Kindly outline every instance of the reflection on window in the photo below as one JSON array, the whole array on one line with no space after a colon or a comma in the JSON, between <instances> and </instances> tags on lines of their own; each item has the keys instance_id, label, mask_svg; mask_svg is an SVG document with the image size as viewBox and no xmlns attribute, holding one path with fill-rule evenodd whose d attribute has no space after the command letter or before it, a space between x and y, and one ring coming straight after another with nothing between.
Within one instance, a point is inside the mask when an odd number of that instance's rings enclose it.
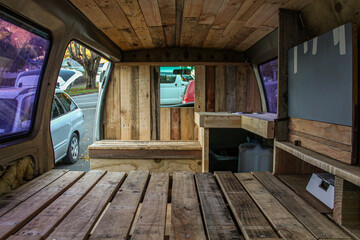
<instances>
[{"instance_id":1,"label":"reflection on window","mask_svg":"<svg viewBox=\"0 0 360 240\"><path fill-rule=\"evenodd\" d=\"M278 59L273 60L260 65L259 68L260 76L265 90L266 100L267 100L268 112L275 113L277 112L277 102L278 88L277 90L278 84Z\"/></svg>"},{"instance_id":2,"label":"reflection on window","mask_svg":"<svg viewBox=\"0 0 360 240\"><path fill-rule=\"evenodd\" d=\"M56 95L59 99L65 108L66 111L69 112L75 110L77 107L73 101L66 95L62 93L57 93Z\"/></svg>"},{"instance_id":3,"label":"reflection on window","mask_svg":"<svg viewBox=\"0 0 360 240\"><path fill-rule=\"evenodd\" d=\"M195 74L194 67L184 66L179 66L175 67L160 67L160 103L161 107L193 107L194 103L194 98Z\"/></svg>"},{"instance_id":4,"label":"reflection on window","mask_svg":"<svg viewBox=\"0 0 360 240\"><path fill-rule=\"evenodd\" d=\"M33 114L35 107L35 98L37 94L41 72L49 46L49 36L27 25L24 27L18 27L26 24L14 24L17 20L10 20L0 12L0 137L27 132L30 130L33 119Z\"/></svg>"}]
</instances>

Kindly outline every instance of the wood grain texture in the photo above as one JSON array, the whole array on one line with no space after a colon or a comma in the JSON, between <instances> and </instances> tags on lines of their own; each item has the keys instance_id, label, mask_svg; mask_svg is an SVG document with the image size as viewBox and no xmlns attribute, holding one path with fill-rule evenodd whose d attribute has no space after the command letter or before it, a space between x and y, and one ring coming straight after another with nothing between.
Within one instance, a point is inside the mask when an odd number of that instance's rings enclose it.
<instances>
[{"instance_id":1,"label":"wood grain texture","mask_svg":"<svg viewBox=\"0 0 360 240\"><path fill-rule=\"evenodd\" d=\"M206 89L206 112L214 112L215 110L215 67L213 66L206 66Z\"/></svg>"},{"instance_id":2,"label":"wood grain texture","mask_svg":"<svg viewBox=\"0 0 360 240\"><path fill-rule=\"evenodd\" d=\"M195 140L194 135L194 129L195 125L194 118L194 108L182 108L180 109L181 129L181 140Z\"/></svg>"},{"instance_id":3,"label":"wood grain texture","mask_svg":"<svg viewBox=\"0 0 360 240\"><path fill-rule=\"evenodd\" d=\"M130 228L134 219L137 208L139 204L140 200L144 193L145 189L145 185L147 184L149 176L149 171L130 171L128 176L117 193L116 194L109 207L106 211L99 224L91 235L90 239L125 239L129 236Z\"/></svg>"},{"instance_id":4,"label":"wood grain texture","mask_svg":"<svg viewBox=\"0 0 360 240\"><path fill-rule=\"evenodd\" d=\"M46 238L54 229L80 201L91 189L105 174L105 171L90 171L85 175L81 178L72 186L40 213L23 227L16 233L14 239L27 239L30 235L34 239L36 238L41 239Z\"/></svg>"},{"instance_id":5,"label":"wood grain texture","mask_svg":"<svg viewBox=\"0 0 360 240\"><path fill-rule=\"evenodd\" d=\"M140 66L139 69L139 99L138 97L139 105L139 140L151 140L151 111L150 88L150 67L148 66Z\"/></svg>"},{"instance_id":6,"label":"wood grain texture","mask_svg":"<svg viewBox=\"0 0 360 240\"><path fill-rule=\"evenodd\" d=\"M339 227L315 209L309 205L301 198L278 179L268 172L254 172L253 174L258 180L278 201L282 203L283 206L296 217L296 219L302 223L317 239L323 238L325 236L330 239L350 239L350 237L343 232L341 230Z\"/></svg>"},{"instance_id":7,"label":"wood grain texture","mask_svg":"<svg viewBox=\"0 0 360 240\"><path fill-rule=\"evenodd\" d=\"M206 75L205 66L195 66L195 75L196 79L195 86L195 94L194 111L197 112L201 112L205 111L205 87Z\"/></svg>"},{"instance_id":8,"label":"wood grain texture","mask_svg":"<svg viewBox=\"0 0 360 240\"><path fill-rule=\"evenodd\" d=\"M51 170L47 172L29 182L10 192L0 197L0 217L21 203L35 194L66 173L69 170Z\"/></svg>"},{"instance_id":9,"label":"wood grain texture","mask_svg":"<svg viewBox=\"0 0 360 240\"><path fill-rule=\"evenodd\" d=\"M255 238L267 239L271 238L272 239L278 238L278 236L264 216L253 201L249 195L236 178L231 172L215 172L215 176L228 202L238 224L242 232L246 239L257 239Z\"/></svg>"},{"instance_id":10,"label":"wood grain texture","mask_svg":"<svg viewBox=\"0 0 360 240\"><path fill-rule=\"evenodd\" d=\"M241 235L239 234L228 210L223 199L220 191L212 174L208 173L196 173L195 177L202 209L206 230L208 234L209 239L242 239Z\"/></svg>"},{"instance_id":11,"label":"wood grain texture","mask_svg":"<svg viewBox=\"0 0 360 240\"><path fill-rule=\"evenodd\" d=\"M50 239L83 239L87 237L102 212L105 208L112 196L113 196L120 186L125 177L125 173L118 172L118 173L113 172L111 173L107 173L92 189L79 203L71 212L55 229L48 237Z\"/></svg>"},{"instance_id":12,"label":"wood grain texture","mask_svg":"<svg viewBox=\"0 0 360 240\"><path fill-rule=\"evenodd\" d=\"M95 169L111 171L127 172L128 173L131 171L136 170L156 172L163 172L172 173L175 171L185 171L202 172L202 162L201 158L197 159L167 159L157 158L155 159L91 159L91 169Z\"/></svg>"},{"instance_id":13,"label":"wood grain texture","mask_svg":"<svg viewBox=\"0 0 360 240\"><path fill-rule=\"evenodd\" d=\"M171 119L171 140L180 140L181 138L181 131L180 126L181 128L180 110L179 108L172 108L170 109Z\"/></svg>"},{"instance_id":14,"label":"wood grain texture","mask_svg":"<svg viewBox=\"0 0 360 240\"><path fill-rule=\"evenodd\" d=\"M199 207L195 183L194 178L194 174L191 172L173 172L173 180L171 200L171 229L170 238L171 240L188 238L191 239L206 239Z\"/></svg>"},{"instance_id":15,"label":"wood grain texture","mask_svg":"<svg viewBox=\"0 0 360 240\"><path fill-rule=\"evenodd\" d=\"M225 73L224 66L217 66L215 70L215 80L216 78L215 85L215 112L225 112L226 110L225 93L224 88L225 90Z\"/></svg>"},{"instance_id":16,"label":"wood grain texture","mask_svg":"<svg viewBox=\"0 0 360 240\"><path fill-rule=\"evenodd\" d=\"M81 172L68 172L62 176L25 201L24 201L16 207L2 216L0 218L0 239L5 239L18 230L31 219L35 216L42 210L48 206L48 205L65 191L81 177L85 173Z\"/></svg>"},{"instance_id":17,"label":"wood grain texture","mask_svg":"<svg viewBox=\"0 0 360 240\"><path fill-rule=\"evenodd\" d=\"M140 216L135 226L134 232L131 239L135 240L138 239L152 239L157 240L164 239L165 231L165 224L167 204L169 181L169 173L152 173L149 184L147 188L140 213Z\"/></svg>"},{"instance_id":18,"label":"wood grain texture","mask_svg":"<svg viewBox=\"0 0 360 240\"><path fill-rule=\"evenodd\" d=\"M272 224L275 228L280 236L285 239L310 239L315 240L316 238L279 202L274 196L249 173L236 173L235 175L250 195L254 200L263 213Z\"/></svg>"},{"instance_id":19,"label":"wood grain texture","mask_svg":"<svg viewBox=\"0 0 360 240\"><path fill-rule=\"evenodd\" d=\"M161 108L160 111L160 121L161 125L160 130L160 140L171 140L171 118L170 111L171 113L171 108Z\"/></svg>"}]
</instances>

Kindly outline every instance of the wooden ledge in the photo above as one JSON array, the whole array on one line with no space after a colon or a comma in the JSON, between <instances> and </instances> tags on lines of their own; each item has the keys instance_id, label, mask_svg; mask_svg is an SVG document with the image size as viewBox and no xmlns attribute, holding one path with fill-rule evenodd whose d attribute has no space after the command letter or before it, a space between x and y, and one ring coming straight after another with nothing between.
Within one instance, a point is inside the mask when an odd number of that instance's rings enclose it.
<instances>
[{"instance_id":1,"label":"wooden ledge","mask_svg":"<svg viewBox=\"0 0 360 240\"><path fill-rule=\"evenodd\" d=\"M242 128L249 131L268 139L274 139L274 134L275 123L274 121L277 117L277 115L272 113L248 114L237 114L225 112L195 112L195 122L199 127L208 128Z\"/></svg>"},{"instance_id":2,"label":"wooden ledge","mask_svg":"<svg viewBox=\"0 0 360 240\"><path fill-rule=\"evenodd\" d=\"M356 185L360 186L360 166L349 165L338 161L302 147L296 146L291 143L287 142L283 142L275 141L275 147L276 147L285 151L312 165L324 170L337 176Z\"/></svg>"},{"instance_id":3,"label":"wooden ledge","mask_svg":"<svg viewBox=\"0 0 360 240\"><path fill-rule=\"evenodd\" d=\"M152 159L156 158L163 159L201 159L202 148L198 141L140 141L132 140L134 141L111 140L104 140L93 143L89 147L89 158L103 158L126 159Z\"/></svg>"}]
</instances>

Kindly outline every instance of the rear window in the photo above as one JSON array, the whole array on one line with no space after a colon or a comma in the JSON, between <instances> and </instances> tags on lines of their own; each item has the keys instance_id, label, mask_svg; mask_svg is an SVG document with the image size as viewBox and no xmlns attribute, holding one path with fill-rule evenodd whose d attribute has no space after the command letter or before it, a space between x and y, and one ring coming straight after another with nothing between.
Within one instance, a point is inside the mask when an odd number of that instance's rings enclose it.
<instances>
[{"instance_id":1,"label":"rear window","mask_svg":"<svg viewBox=\"0 0 360 240\"><path fill-rule=\"evenodd\" d=\"M176 80L176 76L172 75L160 75L160 83L174 83Z\"/></svg>"},{"instance_id":2,"label":"rear window","mask_svg":"<svg viewBox=\"0 0 360 240\"><path fill-rule=\"evenodd\" d=\"M14 135L25 134L30 131L33 123L36 106L36 102L42 70L50 45L50 36L34 27L5 13L0 12L0 100L0 138L6 138Z\"/></svg>"},{"instance_id":3,"label":"rear window","mask_svg":"<svg viewBox=\"0 0 360 240\"><path fill-rule=\"evenodd\" d=\"M263 85L267 102L268 112L275 113L277 113L277 107L278 85L278 59L274 59L276 60L269 61L260 65L259 66L259 71L260 75Z\"/></svg>"}]
</instances>

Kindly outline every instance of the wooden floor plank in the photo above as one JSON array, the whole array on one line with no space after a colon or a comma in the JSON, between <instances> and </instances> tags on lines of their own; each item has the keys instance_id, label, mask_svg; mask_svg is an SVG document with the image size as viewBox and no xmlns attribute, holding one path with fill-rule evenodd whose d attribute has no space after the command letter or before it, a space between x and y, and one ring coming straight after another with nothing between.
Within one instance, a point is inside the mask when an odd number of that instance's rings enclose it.
<instances>
[{"instance_id":1,"label":"wooden floor plank","mask_svg":"<svg viewBox=\"0 0 360 240\"><path fill-rule=\"evenodd\" d=\"M211 173L196 173L195 177L201 204L203 214L205 222L205 226L207 230L208 237L210 240L215 239L220 239L224 240L229 239L243 239L236 228L236 227L226 206L224 200L213 176Z\"/></svg>"},{"instance_id":2,"label":"wooden floor plank","mask_svg":"<svg viewBox=\"0 0 360 240\"><path fill-rule=\"evenodd\" d=\"M276 199L256 178L249 173L236 173L235 175L262 211L263 213L272 224L277 231L279 235L285 239L290 239L315 240L316 238Z\"/></svg>"},{"instance_id":3,"label":"wooden floor plank","mask_svg":"<svg viewBox=\"0 0 360 240\"><path fill-rule=\"evenodd\" d=\"M46 238L51 232L67 215L80 201L91 189L104 175L107 172L105 171L92 170L80 179L63 194L59 197L40 213L9 239L22 239L26 240L30 235L34 239L39 239Z\"/></svg>"},{"instance_id":4,"label":"wooden floor plank","mask_svg":"<svg viewBox=\"0 0 360 240\"><path fill-rule=\"evenodd\" d=\"M66 239L85 239L89 233L99 217L111 198L115 193L118 189L125 177L125 173L121 172L114 172L110 173L107 173L91 190L79 203L70 213L58 226L50 235L47 239L55 239L59 240Z\"/></svg>"},{"instance_id":5,"label":"wooden floor plank","mask_svg":"<svg viewBox=\"0 0 360 240\"><path fill-rule=\"evenodd\" d=\"M135 226L134 232L131 239L136 240L142 239L147 240L153 239L158 240L164 239L165 233L165 228L166 212L168 195L169 179L169 173L152 173L151 177L143 202L139 218Z\"/></svg>"},{"instance_id":6,"label":"wooden floor plank","mask_svg":"<svg viewBox=\"0 0 360 240\"><path fill-rule=\"evenodd\" d=\"M330 239L349 239L351 238L347 235L335 224L308 204L301 198L285 185L278 179L269 172L254 172L253 174L258 180L267 190L293 214L314 236L319 239L323 238Z\"/></svg>"},{"instance_id":7,"label":"wooden floor plank","mask_svg":"<svg viewBox=\"0 0 360 240\"><path fill-rule=\"evenodd\" d=\"M14 233L46 207L65 191L73 184L82 176L84 175L84 172L77 172L68 172L61 177L44 188L31 197L14 208L1 217L0 218L0 240L4 239L10 235Z\"/></svg>"},{"instance_id":8,"label":"wooden floor plank","mask_svg":"<svg viewBox=\"0 0 360 240\"><path fill-rule=\"evenodd\" d=\"M274 239L279 237L274 230L246 191L236 178L231 172L215 172L215 176L218 181L221 188L228 202L237 222L241 229L243 234L246 239L252 239L256 238L267 239L271 238Z\"/></svg>"},{"instance_id":9,"label":"wooden floor plank","mask_svg":"<svg viewBox=\"0 0 360 240\"><path fill-rule=\"evenodd\" d=\"M140 201L145 189L145 186L148 180L149 176L149 171L131 171L114 198L110 205L105 214L92 234L90 239L127 239L136 212Z\"/></svg>"},{"instance_id":10,"label":"wooden floor plank","mask_svg":"<svg viewBox=\"0 0 360 240\"><path fill-rule=\"evenodd\" d=\"M173 179L171 203L172 203L171 222L171 229L170 238L171 240L180 239L196 239L200 240L202 239L206 239L199 207L194 178L194 174L191 172L173 172Z\"/></svg>"},{"instance_id":11,"label":"wooden floor plank","mask_svg":"<svg viewBox=\"0 0 360 240\"><path fill-rule=\"evenodd\" d=\"M9 211L27 199L32 196L51 183L66 173L69 170L51 170L47 172L29 182L25 184L5 195L1 196L0 201L0 216L2 216Z\"/></svg>"}]
</instances>

